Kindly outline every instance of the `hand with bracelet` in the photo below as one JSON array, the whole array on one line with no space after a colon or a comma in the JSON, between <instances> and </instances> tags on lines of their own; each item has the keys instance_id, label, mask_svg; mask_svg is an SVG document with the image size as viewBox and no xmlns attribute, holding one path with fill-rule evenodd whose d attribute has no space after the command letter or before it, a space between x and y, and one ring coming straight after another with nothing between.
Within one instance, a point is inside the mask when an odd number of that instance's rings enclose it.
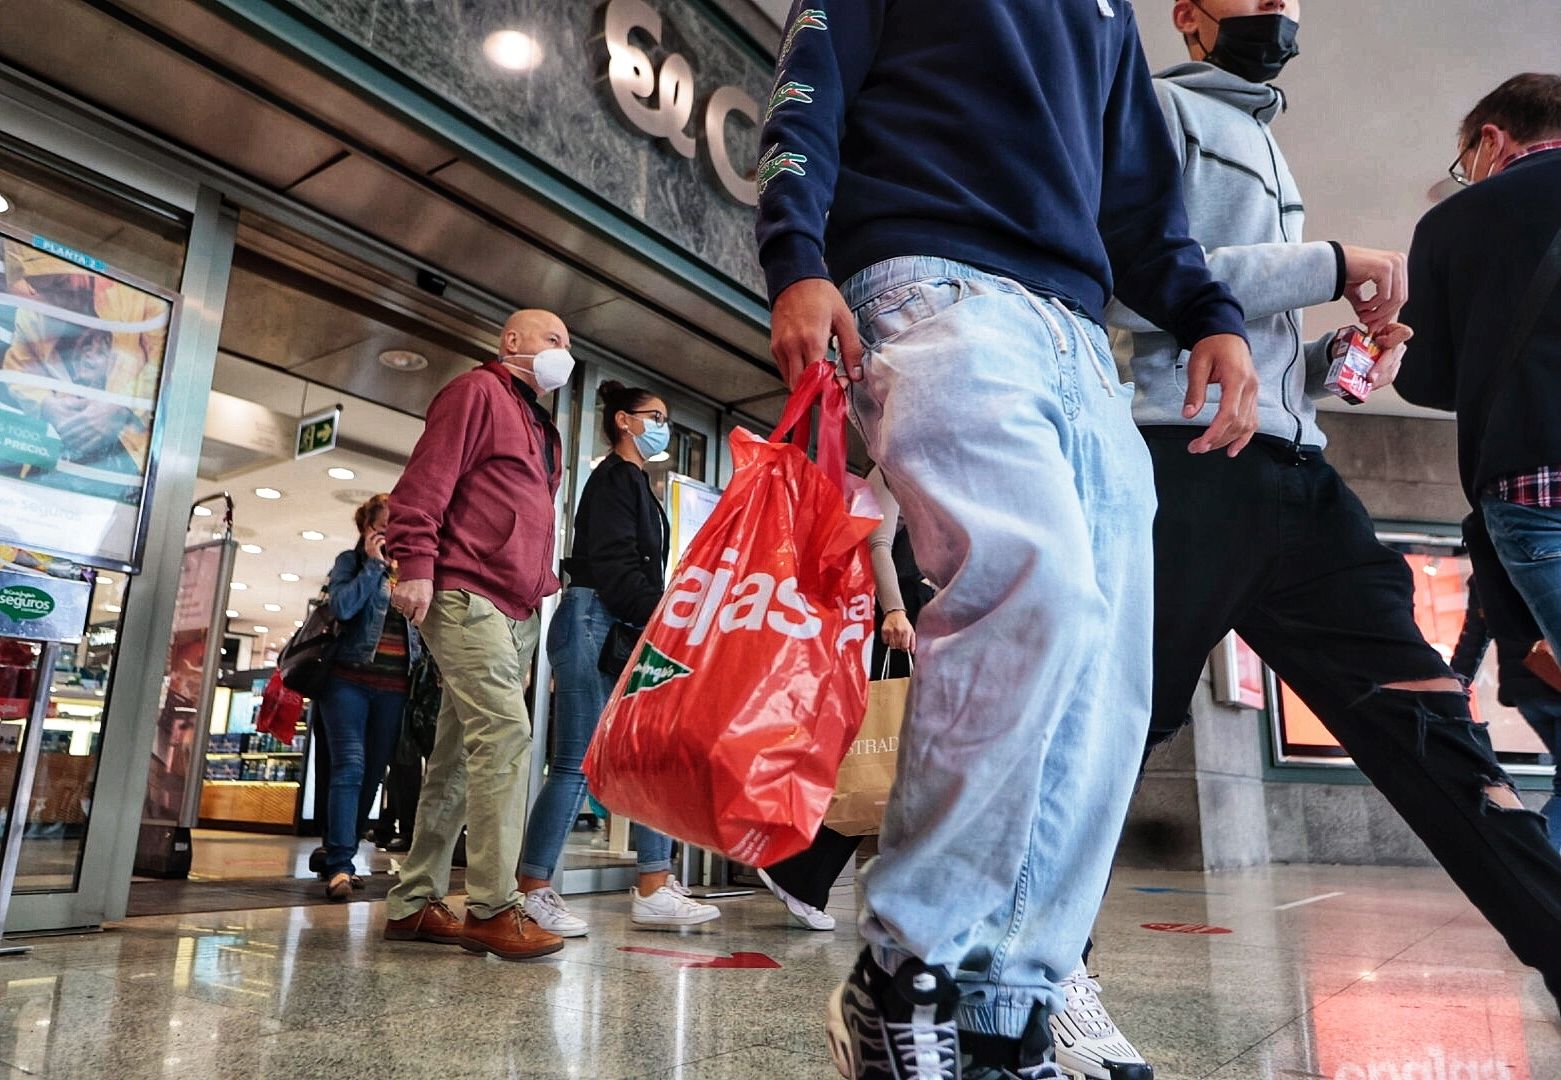
<instances>
[{"instance_id":1,"label":"hand with bracelet","mask_svg":"<svg viewBox=\"0 0 1561 1080\"><path fill-rule=\"evenodd\" d=\"M904 608L898 608L891 611L886 612L880 633L885 646L890 649L914 653L916 645L916 634Z\"/></svg>"}]
</instances>

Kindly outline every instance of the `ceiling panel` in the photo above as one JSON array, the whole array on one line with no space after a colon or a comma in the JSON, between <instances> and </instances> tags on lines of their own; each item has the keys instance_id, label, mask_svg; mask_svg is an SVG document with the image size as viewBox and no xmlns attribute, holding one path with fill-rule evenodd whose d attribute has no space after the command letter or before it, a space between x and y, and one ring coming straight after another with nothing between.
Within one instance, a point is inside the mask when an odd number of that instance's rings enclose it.
<instances>
[{"instance_id":1,"label":"ceiling panel","mask_svg":"<svg viewBox=\"0 0 1561 1080\"><path fill-rule=\"evenodd\" d=\"M451 159L451 149L402 125L386 124L383 114L359 96L288 55L257 48L251 37L202 5L185 0L115 0L120 5L210 56L221 57L223 64L279 98L289 100L313 116L324 120L327 127L373 147L423 173Z\"/></svg>"},{"instance_id":2,"label":"ceiling panel","mask_svg":"<svg viewBox=\"0 0 1561 1080\"><path fill-rule=\"evenodd\" d=\"M9 4L0 39L0 58L47 80L67 86L86 99L98 103L180 143L192 147L266 184L284 186L343 151L341 144L306 123L213 76L202 67L147 38L127 31L123 24L91 6L71 0L53 0L49 3L26 5L25 15Z\"/></svg>"}]
</instances>

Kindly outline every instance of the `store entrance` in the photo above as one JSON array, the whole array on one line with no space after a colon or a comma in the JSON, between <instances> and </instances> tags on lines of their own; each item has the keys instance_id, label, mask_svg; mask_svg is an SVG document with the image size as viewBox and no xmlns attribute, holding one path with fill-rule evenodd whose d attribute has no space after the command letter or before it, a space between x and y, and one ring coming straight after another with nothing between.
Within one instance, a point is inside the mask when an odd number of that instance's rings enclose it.
<instances>
[{"instance_id":1,"label":"store entrance","mask_svg":"<svg viewBox=\"0 0 1561 1080\"><path fill-rule=\"evenodd\" d=\"M199 701L191 767L181 774L200 789L188 798L189 859L165 874L157 861L141 859L129 898L130 915L323 901L310 861L322 832L331 759L312 701L294 721L262 717L262 700L280 650L321 599L333 561L360 543L355 513L374 496L391 491L420 433L427 404L446 381L494 354L498 327L480 317L454 310L368 263L355 263L277 228L241 224L206 420L186 551L231 540L231 575L211 623L221 634L220 660ZM420 764L414 752L410 786L382 791L368 812L356 864L368 899L387 891L398 850L408 839Z\"/></svg>"}]
</instances>

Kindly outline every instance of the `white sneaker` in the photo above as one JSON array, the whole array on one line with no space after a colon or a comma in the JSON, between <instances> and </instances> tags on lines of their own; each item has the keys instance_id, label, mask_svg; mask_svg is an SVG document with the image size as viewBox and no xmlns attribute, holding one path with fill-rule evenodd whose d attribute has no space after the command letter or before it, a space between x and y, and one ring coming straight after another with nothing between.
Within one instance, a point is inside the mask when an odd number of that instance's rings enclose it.
<instances>
[{"instance_id":1,"label":"white sneaker","mask_svg":"<svg viewBox=\"0 0 1561 1080\"><path fill-rule=\"evenodd\" d=\"M770 892L785 906L793 923L801 928L813 931L832 931L837 927L835 918L788 893L781 887L762 869L758 869L757 873Z\"/></svg>"},{"instance_id":2,"label":"white sneaker","mask_svg":"<svg viewBox=\"0 0 1561 1080\"><path fill-rule=\"evenodd\" d=\"M1062 982L1067 1004L1065 1011L1052 1017L1057 1063L1071 1076L1084 1080L1153 1080L1154 1070L1119 1030L1100 1000L1100 985L1081 965Z\"/></svg>"},{"instance_id":3,"label":"white sneaker","mask_svg":"<svg viewBox=\"0 0 1561 1080\"><path fill-rule=\"evenodd\" d=\"M588 932L588 925L586 921L568 909L559 894L551 887L545 887L525 893L523 911L544 930L563 938L584 937Z\"/></svg>"},{"instance_id":4,"label":"white sneaker","mask_svg":"<svg viewBox=\"0 0 1561 1080\"><path fill-rule=\"evenodd\" d=\"M638 888L631 888L631 922L636 925L655 927L678 927L698 925L720 918L721 912L717 907L700 902L692 897L685 886L673 877L648 897L640 895Z\"/></svg>"}]
</instances>

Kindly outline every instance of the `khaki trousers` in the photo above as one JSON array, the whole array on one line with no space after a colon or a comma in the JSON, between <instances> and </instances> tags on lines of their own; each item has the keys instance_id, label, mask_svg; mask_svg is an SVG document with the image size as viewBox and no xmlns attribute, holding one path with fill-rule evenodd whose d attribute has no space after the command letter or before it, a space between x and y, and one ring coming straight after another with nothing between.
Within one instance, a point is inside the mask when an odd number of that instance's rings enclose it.
<instances>
[{"instance_id":1,"label":"khaki trousers","mask_svg":"<svg viewBox=\"0 0 1561 1080\"><path fill-rule=\"evenodd\" d=\"M417 812L413 839L398 882L386 899L389 919L405 918L448 892L452 854L464 824L467 830L467 910L477 918L488 919L520 903L515 872L523 839L530 767L532 723L525 702L526 682L539 637L539 616L520 621L509 619L484 597L462 590L437 591L420 631L442 674L443 699Z\"/></svg>"}]
</instances>

